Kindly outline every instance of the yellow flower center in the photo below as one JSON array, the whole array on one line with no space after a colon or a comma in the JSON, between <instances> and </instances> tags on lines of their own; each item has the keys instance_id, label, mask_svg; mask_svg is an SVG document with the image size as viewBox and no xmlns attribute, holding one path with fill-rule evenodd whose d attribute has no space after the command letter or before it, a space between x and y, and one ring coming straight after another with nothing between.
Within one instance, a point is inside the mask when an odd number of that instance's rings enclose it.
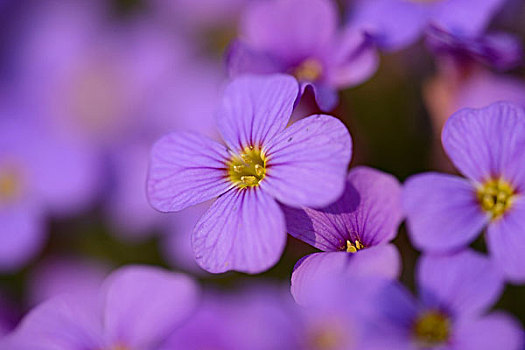
<instances>
[{"instance_id":1,"label":"yellow flower center","mask_svg":"<svg viewBox=\"0 0 525 350\"><path fill-rule=\"evenodd\" d=\"M244 149L244 151L239 155L234 155L229 163L228 174L231 181L240 188L253 187L258 185L264 178L266 174L266 159L261 148L251 146Z\"/></svg>"},{"instance_id":2,"label":"yellow flower center","mask_svg":"<svg viewBox=\"0 0 525 350\"><path fill-rule=\"evenodd\" d=\"M344 346L352 346L352 341L348 329L341 324L341 321L337 320L322 320L310 328L307 333L307 339L308 349L317 350L331 350L340 349Z\"/></svg>"},{"instance_id":3,"label":"yellow flower center","mask_svg":"<svg viewBox=\"0 0 525 350\"><path fill-rule=\"evenodd\" d=\"M366 246L359 240L355 240L355 242L353 243L349 240L347 240L346 243L346 252L352 253L356 253L359 250L366 248Z\"/></svg>"},{"instance_id":4,"label":"yellow flower center","mask_svg":"<svg viewBox=\"0 0 525 350\"><path fill-rule=\"evenodd\" d=\"M0 170L0 202L6 202L15 198L21 191L21 183L19 174L14 167L7 167Z\"/></svg>"},{"instance_id":5,"label":"yellow flower center","mask_svg":"<svg viewBox=\"0 0 525 350\"><path fill-rule=\"evenodd\" d=\"M321 76L323 72L323 68L321 63L318 60L311 58L305 60L299 65L294 69L292 74L300 81L310 81L310 82L318 80Z\"/></svg>"},{"instance_id":6,"label":"yellow flower center","mask_svg":"<svg viewBox=\"0 0 525 350\"><path fill-rule=\"evenodd\" d=\"M482 209L491 215L492 219L496 219L500 217L511 207L515 192L511 184L500 178L498 179L492 179L486 182L477 189L477 197L481 205Z\"/></svg>"},{"instance_id":7,"label":"yellow flower center","mask_svg":"<svg viewBox=\"0 0 525 350\"><path fill-rule=\"evenodd\" d=\"M447 316L438 311L432 310L423 313L417 318L413 328L413 333L416 340L419 343L423 346L433 346L441 344L447 341L450 335L450 321Z\"/></svg>"}]
</instances>

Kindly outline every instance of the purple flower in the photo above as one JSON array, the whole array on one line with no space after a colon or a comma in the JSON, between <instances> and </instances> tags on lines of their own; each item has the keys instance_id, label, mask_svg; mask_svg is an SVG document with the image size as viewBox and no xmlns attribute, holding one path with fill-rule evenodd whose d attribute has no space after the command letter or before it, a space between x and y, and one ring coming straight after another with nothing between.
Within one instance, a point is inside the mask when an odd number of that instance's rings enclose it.
<instances>
[{"instance_id":1,"label":"purple flower","mask_svg":"<svg viewBox=\"0 0 525 350\"><path fill-rule=\"evenodd\" d=\"M434 53L440 56L451 56L458 64L463 65L467 64L471 61L478 61L488 66L501 70L511 69L522 63L522 48L518 38L513 35L505 33L494 33L478 35L463 35L445 30L436 26L431 26L427 33L427 44Z\"/></svg>"},{"instance_id":2,"label":"purple flower","mask_svg":"<svg viewBox=\"0 0 525 350\"><path fill-rule=\"evenodd\" d=\"M247 9L241 21L240 38L231 47L227 60L231 75L235 76L246 73L266 74L279 72L294 75L301 84L301 93L308 85L313 87L319 107L325 111L332 110L338 102L337 90L356 85L368 79L377 69L378 59L375 51L361 31L337 28L337 10L335 4L328 0L271 0L271 1L255 3Z\"/></svg>"},{"instance_id":3,"label":"purple flower","mask_svg":"<svg viewBox=\"0 0 525 350\"><path fill-rule=\"evenodd\" d=\"M99 293L63 294L43 303L31 311L22 321L18 328L0 344L0 348L16 350L37 349L41 350L64 349L156 349L178 327L189 317L195 308L198 294L196 285L189 277L146 266L128 266L115 271L105 281Z\"/></svg>"},{"instance_id":4,"label":"purple flower","mask_svg":"<svg viewBox=\"0 0 525 350\"><path fill-rule=\"evenodd\" d=\"M409 232L413 243L416 247L426 251L450 251L466 246L476 238L485 227L487 231L487 242L489 251L508 279L515 282L525 281L525 260L522 255L522 249L525 245L525 202L522 195L525 190L525 159L523 151L525 144L525 113L521 108L509 103L499 102L482 109L462 109L448 119L442 134L442 142L446 152L456 167L467 179L456 176L434 173L419 174L408 179L405 185L403 195L403 204L407 217Z\"/></svg>"},{"instance_id":5,"label":"purple flower","mask_svg":"<svg viewBox=\"0 0 525 350\"><path fill-rule=\"evenodd\" d=\"M389 175L367 167L358 167L349 172L344 193L336 202L322 209L298 209L283 207L287 224L287 232L323 251L306 256L297 263L293 272L291 290L297 302L301 302L302 296L314 283L319 276L350 276L374 274L390 277L397 277L400 271L400 256L395 246L389 243L395 236L402 218L401 207L401 187L398 181Z\"/></svg>"},{"instance_id":6,"label":"purple flower","mask_svg":"<svg viewBox=\"0 0 525 350\"><path fill-rule=\"evenodd\" d=\"M207 138L191 132L175 132L160 139L153 148L147 188L151 205L162 212L179 211L190 206L218 197L194 228L192 240L193 248L197 262L206 270L216 273L233 270L255 273L266 270L278 261L286 241L284 216L277 201L290 206L325 206L339 197L344 189L344 177L351 155L351 138L343 124L335 118L324 115L311 116L286 127L298 94L298 84L292 77L281 75L265 77L246 76L232 82L226 89L222 106L217 116L219 129L227 147Z\"/></svg>"},{"instance_id":7,"label":"purple flower","mask_svg":"<svg viewBox=\"0 0 525 350\"><path fill-rule=\"evenodd\" d=\"M352 4L349 22L353 27L364 30L381 47L388 50L400 49L415 42L427 28L429 24L436 25L453 33L463 35L469 35L478 34L485 29L492 16L506 0L436 0L430 1L408 0L356 0Z\"/></svg>"},{"instance_id":8,"label":"purple flower","mask_svg":"<svg viewBox=\"0 0 525 350\"><path fill-rule=\"evenodd\" d=\"M386 283L372 291L369 296L365 308L357 311L366 333L367 345L372 349L410 349L471 350L495 349L518 350L523 345L522 332L518 322L510 316L502 312L486 313L498 298L503 290L503 282L501 276L490 260L479 254L472 251L465 251L451 256L424 256L419 262L417 279L419 292L417 299L398 283L394 281Z\"/></svg>"},{"instance_id":9,"label":"purple flower","mask_svg":"<svg viewBox=\"0 0 525 350\"><path fill-rule=\"evenodd\" d=\"M46 220L47 215L65 216L85 209L96 193L97 183L91 172L87 171L95 161L83 149L70 144L66 145L50 137L42 125L36 125L23 121L21 116L15 115L19 118L1 120L0 126L0 271L13 271L23 266L42 248L46 237Z\"/></svg>"}]
</instances>

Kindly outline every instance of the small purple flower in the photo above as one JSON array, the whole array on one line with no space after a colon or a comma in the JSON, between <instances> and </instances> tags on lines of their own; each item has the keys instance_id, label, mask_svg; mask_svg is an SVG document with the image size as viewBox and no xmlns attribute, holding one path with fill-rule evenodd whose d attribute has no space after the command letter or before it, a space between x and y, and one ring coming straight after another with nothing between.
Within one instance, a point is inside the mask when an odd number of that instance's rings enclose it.
<instances>
[{"instance_id":1,"label":"small purple flower","mask_svg":"<svg viewBox=\"0 0 525 350\"><path fill-rule=\"evenodd\" d=\"M368 79L377 70L378 60L375 50L360 30L338 29L337 10L335 4L328 0L272 0L264 2L256 2L246 10L241 22L240 38L231 45L227 60L231 75L235 76L246 73L266 74L271 73L286 73L295 76L301 84L301 93L308 86L312 86L319 107L324 111L332 110L338 102L337 90L357 85Z\"/></svg>"},{"instance_id":2,"label":"small purple flower","mask_svg":"<svg viewBox=\"0 0 525 350\"><path fill-rule=\"evenodd\" d=\"M482 109L464 109L451 116L443 129L442 142L446 152L456 167L467 179L456 176L434 173L419 174L408 179L404 187L403 200L410 236L414 245L418 248L427 251L450 251L466 246L476 238L485 227L487 231L487 241L489 252L508 279L514 282L525 282L525 260L522 253L525 243L525 202L523 196L525 189L525 156L523 152L525 145L525 112L519 107L509 103L499 102Z\"/></svg>"},{"instance_id":3,"label":"small purple flower","mask_svg":"<svg viewBox=\"0 0 525 350\"><path fill-rule=\"evenodd\" d=\"M522 48L519 39L513 35L506 33L495 33L476 35L462 35L457 33L451 32L436 26L431 26L427 32L427 43L431 50L439 56L446 56L451 57L460 65L465 65L473 61L477 61L500 70L505 70L513 68L522 63Z\"/></svg>"},{"instance_id":4,"label":"small purple flower","mask_svg":"<svg viewBox=\"0 0 525 350\"><path fill-rule=\"evenodd\" d=\"M194 253L199 265L213 273L235 270L254 273L266 270L278 261L286 241L284 216L277 202L292 206L325 206L339 197L344 189L344 178L351 155L351 138L343 124L335 118L325 115L313 115L286 127L299 91L297 82L291 77L283 75L261 77L247 76L233 81L226 89L223 102L218 114L218 125L226 146L198 134L187 132L175 132L160 139L153 148L147 187L150 202L155 209L165 212L179 211L187 207L218 197L194 228L192 242Z\"/></svg>"},{"instance_id":5,"label":"small purple flower","mask_svg":"<svg viewBox=\"0 0 525 350\"><path fill-rule=\"evenodd\" d=\"M336 202L322 209L296 209L283 206L289 234L323 251L306 256L297 263L293 272L291 290L296 301L300 302L303 293L313 286L313 280L321 276L363 275L374 274L390 277L397 277L400 271L400 256L394 245L387 243L394 238L402 218L401 207L401 187L397 179L389 175L367 167L358 167L349 172L344 193Z\"/></svg>"},{"instance_id":6,"label":"small purple flower","mask_svg":"<svg viewBox=\"0 0 525 350\"><path fill-rule=\"evenodd\" d=\"M431 349L450 350L490 350L495 349L518 350L523 345L522 332L518 322L510 316L502 312L485 313L497 300L503 290L503 279L489 259L472 251L464 251L451 256L424 256L419 262L417 279L419 290L418 298L414 298L408 291L395 281L386 283L372 291L368 297L364 310L359 310L359 318L366 332L367 345L372 349L427 350Z\"/></svg>"},{"instance_id":7,"label":"small purple flower","mask_svg":"<svg viewBox=\"0 0 525 350\"><path fill-rule=\"evenodd\" d=\"M156 349L193 313L198 297L197 285L192 280L184 275L176 274L156 268L144 266L128 266L115 271L106 280L98 293L63 294L39 305L24 318L17 329L0 343L0 348L16 350L38 349L43 350L66 349Z\"/></svg>"},{"instance_id":8,"label":"small purple flower","mask_svg":"<svg viewBox=\"0 0 525 350\"><path fill-rule=\"evenodd\" d=\"M413 43L420 37L430 24L436 25L455 34L466 35L478 34L485 29L493 14L498 10L505 0L432 0L428 1L412 0L357 0L352 2L349 22L353 27L362 29L381 47L388 50L400 49Z\"/></svg>"}]
</instances>

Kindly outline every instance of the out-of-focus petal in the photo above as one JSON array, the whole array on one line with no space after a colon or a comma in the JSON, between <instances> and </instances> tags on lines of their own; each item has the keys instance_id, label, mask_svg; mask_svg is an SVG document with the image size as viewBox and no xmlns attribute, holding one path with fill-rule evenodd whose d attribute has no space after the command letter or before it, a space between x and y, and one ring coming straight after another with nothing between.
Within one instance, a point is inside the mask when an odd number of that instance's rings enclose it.
<instances>
[{"instance_id":1,"label":"out-of-focus petal","mask_svg":"<svg viewBox=\"0 0 525 350\"><path fill-rule=\"evenodd\" d=\"M525 250L525 202L524 198L519 198L512 205L508 213L489 224L487 237L489 250L496 263L508 280L517 283L521 283L525 282L525 257L523 253Z\"/></svg>"},{"instance_id":2,"label":"out-of-focus petal","mask_svg":"<svg viewBox=\"0 0 525 350\"><path fill-rule=\"evenodd\" d=\"M453 250L467 245L478 236L483 228L488 223L489 218L482 210L477 200L474 186L466 180L455 176L435 173L424 173L409 178L404 185L403 194L403 206L407 220L410 238L412 242L417 248L428 251L440 251Z\"/></svg>"},{"instance_id":3,"label":"out-of-focus petal","mask_svg":"<svg viewBox=\"0 0 525 350\"><path fill-rule=\"evenodd\" d=\"M314 115L301 120L286 129L269 143L265 150L267 158L267 171L266 176L261 183L261 187L270 193L281 202L287 205L294 206L323 207L336 200L344 191L345 176L352 152L351 136L345 126L336 118L324 115Z\"/></svg>"},{"instance_id":4,"label":"out-of-focus petal","mask_svg":"<svg viewBox=\"0 0 525 350\"><path fill-rule=\"evenodd\" d=\"M353 254L342 251L338 252L316 253L305 257L298 262L293 272L291 282L291 292L295 300L300 304L304 304L303 294L308 292L318 280L332 276L336 278L347 276L349 277L362 276L378 276L388 278L397 278L401 269L401 263L400 256L396 248L392 245L388 244L365 249Z\"/></svg>"},{"instance_id":5,"label":"out-of-focus petal","mask_svg":"<svg viewBox=\"0 0 525 350\"><path fill-rule=\"evenodd\" d=\"M103 288L104 302L105 307L103 321L107 339L114 346L120 344L124 346L139 349L145 349L154 347L164 340L189 317L196 307L199 295L198 288L195 282L185 275L173 273L152 267L142 266L128 266L118 270L109 276Z\"/></svg>"},{"instance_id":6,"label":"out-of-focus petal","mask_svg":"<svg viewBox=\"0 0 525 350\"><path fill-rule=\"evenodd\" d=\"M499 102L482 109L464 109L457 112L449 118L442 132L442 143L448 155L454 164L465 176L477 181L482 182L493 176L502 176L508 181L514 182L521 166L517 164L516 158L525 146L525 113L522 108L510 103Z\"/></svg>"},{"instance_id":7,"label":"out-of-focus petal","mask_svg":"<svg viewBox=\"0 0 525 350\"><path fill-rule=\"evenodd\" d=\"M270 55L269 53L257 51L253 49L247 44L241 41L234 41L229 47L227 53L226 60L229 73L231 76L235 76L248 73L259 74L279 73L285 70L285 67L279 64L279 59Z\"/></svg>"},{"instance_id":8,"label":"out-of-focus petal","mask_svg":"<svg viewBox=\"0 0 525 350\"><path fill-rule=\"evenodd\" d=\"M258 273L266 270L275 264L279 260L286 242L284 216L279 206L273 198L259 188L241 190L233 189L218 198L197 224L194 229L192 243L196 259L200 266L209 272L218 273L233 270L251 273Z\"/></svg>"},{"instance_id":9,"label":"out-of-focus petal","mask_svg":"<svg viewBox=\"0 0 525 350\"><path fill-rule=\"evenodd\" d=\"M489 258L473 251L467 250L450 256L437 256L427 255L422 257L418 266L418 281L420 293L420 298L427 307L432 308L443 309L453 314L462 316L475 314L479 314L491 307L497 301L504 288L502 276L493 263Z\"/></svg>"},{"instance_id":10,"label":"out-of-focus petal","mask_svg":"<svg viewBox=\"0 0 525 350\"><path fill-rule=\"evenodd\" d=\"M455 328L453 344L453 349L464 350L491 350L495 349L518 350L523 349L524 343L523 331L520 326L518 321L505 313L495 312L481 318L475 319L464 319L459 321Z\"/></svg>"},{"instance_id":11,"label":"out-of-focus petal","mask_svg":"<svg viewBox=\"0 0 525 350\"><path fill-rule=\"evenodd\" d=\"M222 104L217 115L217 123L224 140L231 150L238 152L243 151L246 146L263 146L285 128L292 113L295 101L299 93L299 87L297 81L291 76L278 74L269 76L242 76L231 82L226 88Z\"/></svg>"},{"instance_id":12,"label":"out-of-focus petal","mask_svg":"<svg viewBox=\"0 0 525 350\"><path fill-rule=\"evenodd\" d=\"M256 2L246 12L241 24L241 33L252 46L259 50L268 50L276 53L289 61L295 61L304 59L320 50L328 44L335 32L337 24L337 13L335 5L332 1L324 0L291 0Z\"/></svg>"},{"instance_id":13,"label":"out-of-focus petal","mask_svg":"<svg viewBox=\"0 0 525 350\"><path fill-rule=\"evenodd\" d=\"M147 183L147 192L150 203L155 209L165 212L177 211L213 198L225 192L233 184L228 180L225 162L229 160L229 154L226 147L206 137L191 132L175 132L161 138L153 147Z\"/></svg>"}]
</instances>

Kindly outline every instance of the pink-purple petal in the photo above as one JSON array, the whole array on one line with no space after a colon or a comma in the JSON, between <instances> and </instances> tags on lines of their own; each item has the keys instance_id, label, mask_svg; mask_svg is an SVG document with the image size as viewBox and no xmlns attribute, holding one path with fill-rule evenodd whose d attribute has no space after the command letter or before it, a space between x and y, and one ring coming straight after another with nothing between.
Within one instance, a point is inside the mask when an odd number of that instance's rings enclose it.
<instances>
[{"instance_id":1,"label":"pink-purple petal","mask_svg":"<svg viewBox=\"0 0 525 350\"><path fill-rule=\"evenodd\" d=\"M260 186L270 193L278 200L287 205L294 206L323 207L336 200L343 193L345 182L345 176L352 152L352 147L350 134L342 122L333 117L325 115L314 115L294 123L271 141L264 150L267 157L267 173Z\"/></svg>"},{"instance_id":2,"label":"pink-purple petal","mask_svg":"<svg viewBox=\"0 0 525 350\"><path fill-rule=\"evenodd\" d=\"M520 198L513 203L511 210L501 217L490 223L488 227L487 242L490 253L496 263L507 279L514 283L521 283L525 282L525 202L525 198Z\"/></svg>"},{"instance_id":3,"label":"pink-purple petal","mask_svg":"<svg viewBox=\"0 0 525 350\"><path fill-rule=\"evenodd\" d=\"M176 274L153 267L141 266L128 266L118 270L108 277L103 288L105 307L103 322L107 339L112 346L121 345L135 349L145 349L154 348L163 341L190 316L197 304L199 294L196 283L190 278L184 275Z\"/></svg>"},{"instance_id":4,"label":"pink-purple petal","mask_svg":"<svg viewBox=\"0 0 525 350\"><path fill-rule=\"evenodd\" d=\"M455 327L453 346L453 350L492 350L496 349L515 350L522 350L524 346L524 334L518 321L509 315L501 312L495 312L486 316L475 319L463 319L458 322Z\"/></svg>"},{"instance_id":5,"label":"pink-purple petal","mask_svg":"<svg viewBox=\"0 0 525 350\"><path fill-rule=\"evenodd\" d=\"M525 113L522 108L510 103L502 102L497 102L485 108L479 109L463 109L457 112L449 118L442 132L442 143L448 155L456 167L467 177L481 183L491 177L503 177L512 182L519 171L516 158L525 146Z\"/></svg>"},{"instance_id":6,"label":"pink-purple petal","mask_svg":"<svg viewBox=\"0 0 525 350\"><path fill-rule=\"evenodd\" d=\"M422 257L419 263L417 273L420 297L425 306L431 308L444 309L453 315L477 315L488 309L496 302L503 291L504 284L502 276L491 260L487 257L471 250L467 250L453 255L436 256L428 255Z\"/></svg>"},{"instance_id":7,"label":"pink-purple petal","mask_svg":"<svg viewBox=\"0 0 525 350\"><path fill-rule=\"evenodd\" d=\"M284 216L279 206L273 198L259 188L241 190L233 189L218 198L195 226L192 238L192 244L196 259L199 265L206 270L213 273L219 273L231 270L241 271L254 274L264 271L273 266L279 260L286 242Z\"/></svg>"},{"instance_id":8,"label":"pink-purple petal","mask_svg":"<svg viewBox=\"0 0 525 350\"><path fill-rule=\"evenodd\" d=\"M403 206L407 220L409 234L412 242L417 248L427 251L447 251L457 249L470 243L480 234L482 229L488 223L489 218L482 210L477 200L474 186L469 181L456 176L434 173L426 173L413 176L406 181L403 191Z\"/></svg>"},{"instance_id":9,"label":"pink-purple petal","mask_svg":"<svg viewBox=\"0 0 525 350\"><path fill-rule=\"evenodd\" d=\"M389 278L398 278L401 268L401 261L399 253L394 245L388 244L362 250L354 254L343 251L315 253L302 258L296 265L292 274L291 283L291 292L295 300L302 305L303 301L303 294L307 293L313 287L315 283L323 278L355 277L356 276L375 276Z\"/></svg>"},{"instance_id":10,"label":"pink-purple petal","mask_svg":"<svg viewBox=\"0 0 525 350\"><path fill-rule=\"evenodd\" d=\"M285 128L292 113L294 105L299 93L299 87L297 82L293 77L280 74L266 76L246 75L235 79L226 87L222 103L217 115L218 126L224 140L230 149L236 152L241 152L246 146L263 146Z\"/></svg>"},{"instance_id":11,"label":"pink-purple petal","mask_svg":"<svg viewBox=\"0 0 525 350\"><path fill-rule=\"evenodd\" d=\"M177 211L213 198L225 192L232 185L227 176L227 172L225 163L230 157L226 147L206 137L191 132L175 132L161 138L153 147L147 183L147 192L150 203L155 209L164 212Z\"/></svg>"}]
</instances>

